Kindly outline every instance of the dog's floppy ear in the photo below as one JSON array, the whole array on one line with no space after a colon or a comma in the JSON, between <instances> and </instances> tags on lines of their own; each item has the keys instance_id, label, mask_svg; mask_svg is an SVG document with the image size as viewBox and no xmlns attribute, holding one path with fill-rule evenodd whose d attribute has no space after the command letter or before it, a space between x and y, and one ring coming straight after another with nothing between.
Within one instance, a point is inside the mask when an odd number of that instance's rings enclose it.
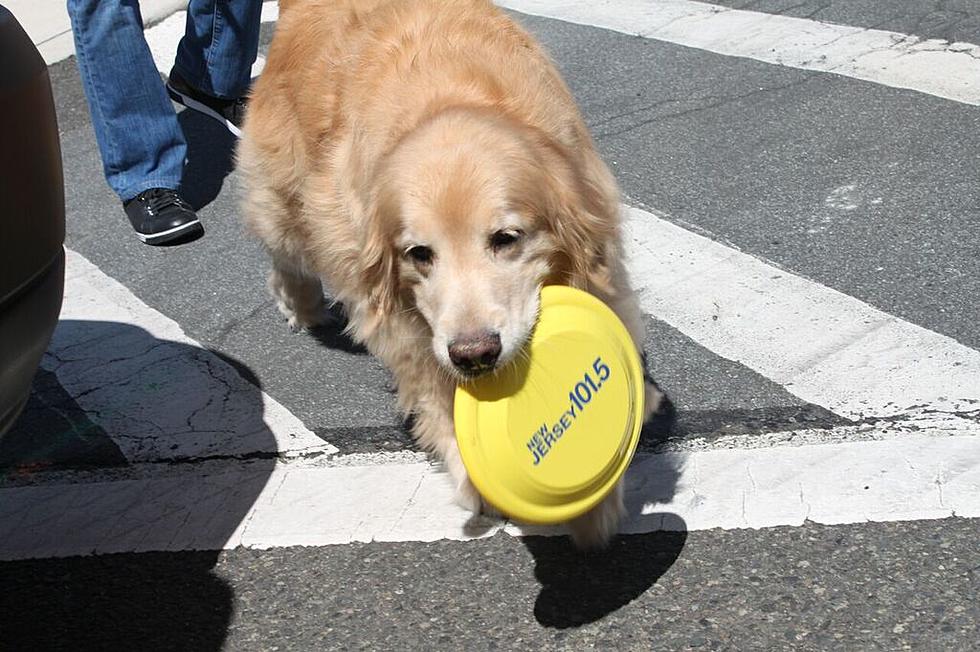
<instances>
[{"instance_id":1,"label":"dog's floppy ear","mask_svg":"<svg viewBox=\"0 0 980 652\"><path fill-rule=\"evenodd\" d=\"M560 266L564 268L565 282L569 285L594 292L613 293L610 263L619 245L619 197L616 183L608 169L591 147L586 147L572 154L552 147L545 170L550 197L545 212L545 217L558 242Z\"/></svg>"},{"instance_id":2,"label":"dog's floppy ear","mask_svg":"<svg viewBox=\"0 0 980 652\"><path fill-rule=\"evenodd\" d=\"M399 289L397 255L394 249L394 238L392 223L391 206L387 205L382 196L374 196L368 203L363 232L360 279L372 313L366 325L368 331L373 331L381 320L396 310L399 297Z\"/></svg>"}]
</instances>

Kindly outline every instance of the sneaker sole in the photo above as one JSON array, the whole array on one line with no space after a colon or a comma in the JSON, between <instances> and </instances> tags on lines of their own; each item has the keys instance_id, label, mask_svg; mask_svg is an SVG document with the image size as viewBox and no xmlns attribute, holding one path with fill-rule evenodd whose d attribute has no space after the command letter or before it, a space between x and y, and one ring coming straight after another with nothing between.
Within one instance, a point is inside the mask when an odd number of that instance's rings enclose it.
<instances>
[{"instance_id":1,"label":"sneaker sole","mask_svg":"<svg viewBox=\"0 0 980 652\"><path fill-rule=\"evenodd\" d=\"M151 234L143 234L135 231L138 238L143 242L147 244L163 244L199 230L203 232L203 227L200 220L194 220L162 232Z\"/></svg>"},{"instance_id":2,"label":"sneaker sole","mask_svg":"<svg viewBox=\"0 0 980 652\"><path fill-rule=\"evenodd\" d=\"M172 100L188 108L203 114L221 123L237 138L241 138L241 130L235 125L213 109L202 103L188 96L181 93L172 87L168 82L166 88Z\"/></svg>"}]
</instances>

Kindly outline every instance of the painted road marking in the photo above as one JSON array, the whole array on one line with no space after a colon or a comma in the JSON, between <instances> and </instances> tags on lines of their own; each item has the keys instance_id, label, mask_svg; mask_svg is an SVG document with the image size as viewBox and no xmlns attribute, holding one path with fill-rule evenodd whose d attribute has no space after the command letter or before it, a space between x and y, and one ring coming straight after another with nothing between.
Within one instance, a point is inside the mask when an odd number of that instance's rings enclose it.
<instances>
[{"instance_id":1,"label":"painted road marking","mask_svg":"<svg viewBox=\"0 0 980 652\"><path fill-rule=\"evenodd\" d=\"M241 377L232 366L187 336L177 323L145 304L124 286L107 276L80 254L67 251L64 301L60 319L41 365L56 374L59 382L93 421L102 427L130 462L221 456L245 456L257 453L289 455L334 453L338 450L315 435L279 403Z\"/></svg>"},{"instance_id":2,"label":"painted road marking","mask_svg":"<svg viewBox=\"0 0 980 652\"><path fill-rule=\"evenodd\" d=\"M734 9L691 0L597 0L590 2L575 0L498 0L497 4L524 13L607 29L732 56L743 57L783 66L831 73L893 87L913 90L972 105L980 105L980 46L968 43L952 43L939 39L925 39L901 33L820 22L807 19Z\"/></svg>"},{"instance_id":3,"label":"painted road marking","mask_svg":"<svg viewBox=\"0 0 980 652\"><path fill-rule=\"evenodd\" d=\"M224 404L228 386L243 382L229 367L188 338L175 323L150 308L79 255L69 252L65 310L45 365L133 460L242 455L254 450L295 452L299 458L287 463L264 461L177 465L176 474L11 487L0 490L0 557L49 556L127 551L332 544L354 541L461 540L499 532L557 534L561 529L524 528L495 522L469 523L470 515L452 503L451 483L430 464L413 461L379 465L344 462L343 458L302 458L304 451L333 452L268 396L258 411L252 387L229 395L245 399L230 411L208 412L210 406ZM976 391L977 352L841 294L636 209L627 209L626 240L645 309L666 319L691 337L784 383L806 399L851 416L910 409L914 400L954 409L950 399ZM980 515L980 438L970 414L950 415L947 421L903 422L791 433L803 446L679 451L637 458L627 476L632 517L622 528L628 533L675 528L747 527L919 519ZM173 393L189 386L208 401L198 406ZM244 411L247 423L216 430L212 425ZM187 435L188 414L199 415L202 428ZM890 333L887 347L874 346L880 332ZM940 374L933 364L960 363ZM141 392L145 382L160 386Z\"/></svg>"},{"instance_id":4,"label":"painted road marking","mask_svg":"<svg viewBox=\"0 0 980 652\"><path fill-rule=\"evenodd\" d=\"M801 277L636 208L623 207L626 215L625 239L631 275L640 294L642 310L663 320L715 353L747 366L805 400L852 419L902 415L942 420L948 413L980 413L980 353L951 339L881 311L853 297Z\"/></svg>"},{"instance_id":5,"label":"painted road marking","mask_svg":"<svg viewBox=\"0 0 980 652\"><path fill-rule=\"evenodd\" d=\"M225 461L208 466L178 465L166 475L108 481L98 480L0 489L0 560L159 550L257 548L381 541L469 540L497 534L562 534L561 527L529 527L473 516L452 502L452 489L444 474L428 463L403 463L374 466L333 466L331 461L298 460L284 463ZM899 438L748 450L720 449L638 456L628 473L626 498L630 515L622 530L628 533L719 528L756 528L804 525L807 521L826 524L980 517L980 438L924 431Z\"/></svg>"}]
</instances>

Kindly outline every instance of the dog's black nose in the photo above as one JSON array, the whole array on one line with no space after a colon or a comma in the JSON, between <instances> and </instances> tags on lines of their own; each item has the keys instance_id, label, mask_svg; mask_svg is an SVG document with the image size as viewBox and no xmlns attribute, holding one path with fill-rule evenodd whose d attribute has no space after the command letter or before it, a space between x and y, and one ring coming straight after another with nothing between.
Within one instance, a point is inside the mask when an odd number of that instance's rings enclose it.
<instances>
[{"instance_id":1,"label":"dog's black nose","mask_svg":"<svg viewBox=\"0 0 980 652\"><path fill-rule=\"evenodd\" d=\"M501 352L501 343L499 333L486 331L463 335L458 337L449 343L448 348L449 357L453 364L461 371L468 374L479 373L493 368Z\"/></svg>"}]
</instances>

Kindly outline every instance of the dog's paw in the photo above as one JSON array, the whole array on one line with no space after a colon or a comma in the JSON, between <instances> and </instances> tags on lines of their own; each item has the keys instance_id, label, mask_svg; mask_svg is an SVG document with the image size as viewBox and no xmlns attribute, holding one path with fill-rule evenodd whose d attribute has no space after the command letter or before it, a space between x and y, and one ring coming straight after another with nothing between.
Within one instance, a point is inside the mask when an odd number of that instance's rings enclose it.
<instances>
[{"instance_id":1,"label":"dog's paw","mask_svg":"<svg viewBox=\"0 0 980 652\"><path fill-rule=\"evenodd\" d=\"M483 500L479 493L468 478L465 478L457 484L456 490L454 496L454 502L471 512L475 514L479 514L483 512Z\"/></svg>"},{"instance_id":2,"label":"dog's paw","mask_svg":"<svg viewBox=\"0 0 980 652\"><path fill-rule=\"evenodd\" d=\"M581 550L597 550L605 548L617 533L625 513L622 485L620 482L611 494L590 511L568 523L569 532L575 546Z\"/></svg>"},{"instance_id":3,"label":"dog's paw","mask_svg":"<svg viewBox=\"0 0 980 652\"><path fill-rule=\"evenodd\" d=\"M648 420L651 416L659 410L665 395L655 384L647 380L645 384L644 421Z\"/></svg>"},{"instance_id":4,"label":"dog's paw","mask_svg":"<svg viewBox=\"0 0 980 652\"><path fill-rule=\"evenodd\" d=\"M279 297L275 297L276 303L279 311L286 319L291 331L296 332L312 329L329 321L329 313L325 300L321 300L319 303L305 306L298 306Z\"/></svg>"},{"instance_id":5,"label":"dog's paw","mask_svg":"<svg viewBox=\"0 0 980 652\"><path fill-rule=\"evenodd\" d=\"M495 507L484 499L481 498L481 504L480 513L489 518L498 519L502 520L506 517Z\"/></svg>"},{"instance_id":6,"label":"dog's paw","mask_svg":"<svg viewBox=\"0 0 980 652\"><path fill-rule=\"evenodd\" d=\"M297 331L312 328L328 321L330 317L321 282L315 278L298 274L274 265L268 277L267 287L276 304L279 311L286 319L291 329Z\"/></svg>"},{"instance_id":7,"label":"dog's paw","mask_svg":"<svg viewBox=\"0 0 980 652\"><path fill-rule=\"evenodd\" d=\"M501 519L506 518L497 509L483 498L472 484L468 478L458 486L454 497L455 502L475 515L483 516L492 519Z\"/></svg>"}]
</instances>

